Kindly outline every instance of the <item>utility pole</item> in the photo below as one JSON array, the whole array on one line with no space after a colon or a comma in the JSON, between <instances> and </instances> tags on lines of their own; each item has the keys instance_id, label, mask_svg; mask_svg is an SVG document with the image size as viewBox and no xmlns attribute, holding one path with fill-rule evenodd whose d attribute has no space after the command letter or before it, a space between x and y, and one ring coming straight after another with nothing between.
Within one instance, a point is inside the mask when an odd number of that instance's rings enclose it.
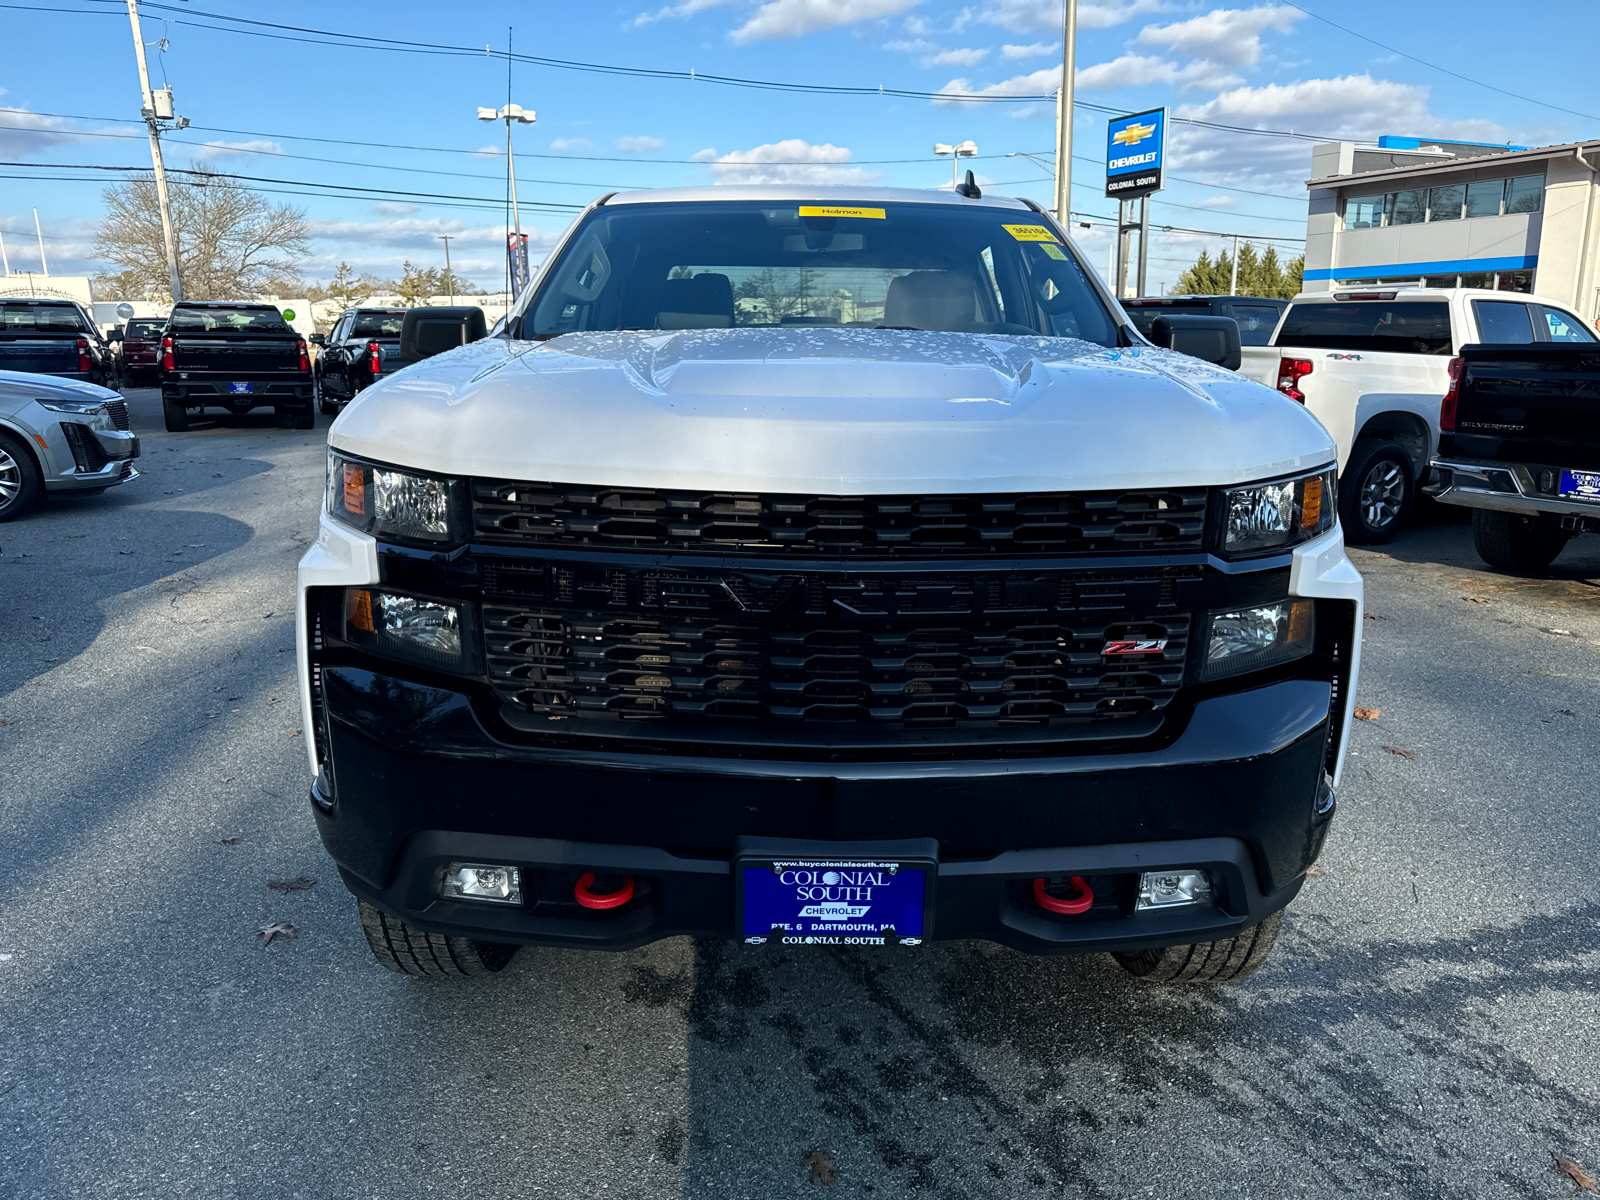
<instances>
[{"instance_id":1,"label":"utility pole","mask_svg":"<svg viewBox=\"0 0 1600 1200\"><path fill-rule=\"evenodd\" d=\"M1233 235L1233 250L1231 262L1232 270L1229 295L1238 295L1238 270L1239 240L1238 235Z\"/></svg>"},{"instance_id":2,"label":"utility pole","mask_svg":"<svg viewBox=\"0 0 1600 1200\"><path fill-rule=\"evenodd\" d=\"M175 303L183 299L178 257L165 169L160 146L161 120L175 120L170 87L158 94L151 88L136 0L126 0L132 31L142 95L142 114L147 124L168 269L170 290ZM180 129L189 123L183 120L175 126Z\"/></svg>"},{"instance_id":3,"label":"utility pole","mask_svg":"<svg viewBox=\"0 0 1600 1200\"><path fill-rule=\"evenodd\" d=\"M1065 0L1064 13L1063 75L1057 98L1056 192L1056 219L1065 227L1070 222L1070 202L1075 72L1076 13L1077 0Z\"/></svg>"},{"instance_id":4,"label":"utility pole","mask_svg":"<svg viewBox=\"0 0 1600 1200\"><path fill-rule=\"evenodd\" d=\"M36 207L33 212L36 228L36 237L41 259L41 273L47 278L49 274L42 238L42 233Z\"/></svg>"},{"instance_id":5,"label":"utility pole","mask_svg":"<svg viewBox=\"0 0 1600 1200\"><path fill-rule=\"evenodd\" d=\"M1149 233L1149 215L1150 203L1149 194L1140 197L1140 215L1139 222L1140 234L1137 270L1136 294L1140 296L1146 295Z\"/></svg>"},{"instance_id":6,"label":"utility pole","mask_svg":"<svg viewBox=\"0 0 1600 1200\"><path fill-rule=\"evenodd\" d=\"M444 242L446 262L446 278L449 297L451 305L454 306L454 282L450 262L449 242L454 235L440 235L438 239Z\"/></svg>"},{"instance_id":7,"label":"utility pole","mask_svg":"<svg viewBox=\"0 0 1600 1200\"><path fill-rule=\"evenodd\" d=\"M0 233L0 264L3 264L5 276L10 276L11 272L9 266L9 261L5 250L3 238L3 233Z\"/></svg>"}]
</instances>

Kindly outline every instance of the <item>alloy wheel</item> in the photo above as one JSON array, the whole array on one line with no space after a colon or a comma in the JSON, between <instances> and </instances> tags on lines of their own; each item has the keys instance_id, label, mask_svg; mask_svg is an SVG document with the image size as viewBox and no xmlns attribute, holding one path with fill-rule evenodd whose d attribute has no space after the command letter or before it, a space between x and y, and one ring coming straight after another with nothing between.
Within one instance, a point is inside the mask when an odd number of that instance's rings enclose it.
<instances>
[{"instance_id":1,"label":"alloy wheel","mask_svg":"<svg viewBox=\"0 0 1600 1200\"><path fill-rule=\"evenodd\" d=\"M1375 530L1383 529L1399 518L1405 489L1404 475L1399 464L1391 460L1383 460L1375 463L1362 482L1359 499L1360 511L1368 526Z\"/></svg>"},{"instance_id":2,"label":"alloy wheel","mask_svg":"<svg viewBox=\"0 0 1600 1200\"><path fill-rule=\"evenodd\" d=\"M20 493L23 483L21 467L2 445L0 448L0 508L9 505Z\"/></svg>"}]
</instances>

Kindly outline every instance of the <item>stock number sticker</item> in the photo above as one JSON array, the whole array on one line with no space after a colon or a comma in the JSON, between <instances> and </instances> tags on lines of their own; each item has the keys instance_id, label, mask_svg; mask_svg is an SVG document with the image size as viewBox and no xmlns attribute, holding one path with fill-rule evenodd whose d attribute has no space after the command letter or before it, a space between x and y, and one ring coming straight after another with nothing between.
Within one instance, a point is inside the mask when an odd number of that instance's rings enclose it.
<instances>
[{"instance_id":1,"label":"stock number sticker","mask_svg":"<svg viewBox=\"0 0 1600 1200\"><path fill-rule=\"evenodd\" d=\"M1036 225L1008 225L1002 227L1016 240L1022 242L1039 242L1055 244L1059 242L1059 238L1052 231L1045 227Z\"/></svg>"}]
</instances>

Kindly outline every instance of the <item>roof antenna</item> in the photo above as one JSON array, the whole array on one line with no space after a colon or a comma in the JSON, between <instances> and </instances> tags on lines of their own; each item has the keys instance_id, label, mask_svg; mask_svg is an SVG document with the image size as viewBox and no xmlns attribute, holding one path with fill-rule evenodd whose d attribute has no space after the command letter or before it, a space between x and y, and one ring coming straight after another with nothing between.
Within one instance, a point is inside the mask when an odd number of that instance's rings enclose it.
<instances>
[{"instance_id":1,"label":"roof antenna","mask_svg":"<svg viewBox=\"0 0 1600 1200\"><path fill-rule=\"evenodd\" d=\"M955 187L956 194L969 198L976 199L981 198L982 194L977 182L973 171L969 169L966 174L966 180Z\"/></svg>"}]
</instances>

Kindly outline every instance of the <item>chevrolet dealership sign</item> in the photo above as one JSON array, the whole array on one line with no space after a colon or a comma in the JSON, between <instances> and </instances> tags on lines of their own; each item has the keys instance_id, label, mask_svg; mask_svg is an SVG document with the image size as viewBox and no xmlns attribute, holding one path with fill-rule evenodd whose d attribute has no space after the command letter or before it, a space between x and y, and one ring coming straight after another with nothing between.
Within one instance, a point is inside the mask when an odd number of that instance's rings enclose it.
<instances>
[{"instance_id":1,"label":"chevrolet dealership sign","mask_svg":"<svg viewBox=\"0 0 1600 1200\"><path fill-rule=\"evenodd\" d=\"M1111 120L1108 125L1106 196L1122 199L1141 197L1162 189L1166 109L1162 108Z\"/></svg>"}]
</instances>

